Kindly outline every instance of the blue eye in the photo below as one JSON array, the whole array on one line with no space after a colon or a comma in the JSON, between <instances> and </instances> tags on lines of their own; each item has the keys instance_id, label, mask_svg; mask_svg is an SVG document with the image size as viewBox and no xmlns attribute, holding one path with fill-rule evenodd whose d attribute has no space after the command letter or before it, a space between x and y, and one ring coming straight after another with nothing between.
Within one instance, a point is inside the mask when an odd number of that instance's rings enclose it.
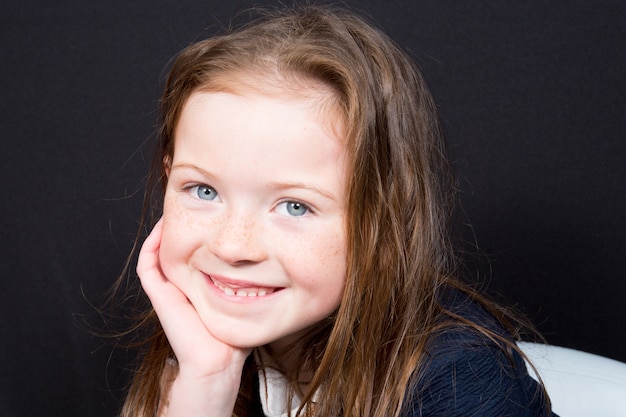
<instances>
[{"instance_id":1,"label":"blue eye","mask_svg":"<svg viewBox=\"0 0 626 417\"><path fill-rule=\"evenodd\" d=\"M196 197L197 196L200 200L210 201L214 200L217 196L217 192L212 188L208 186L204 185L193 186L192 190Z\"/></svg>"},{"instance_id":2,"label":"blue eye","mask_svg":"<svg viewBox=\"0 0 626 417\"><path fill-rule=\"evenodd\" d=\"M285 207L287 212L290 216L302 216L308 212L309 210L307 206L302 203L295 201L289 201L285 203Z\"/></svg>"}]
</instances>

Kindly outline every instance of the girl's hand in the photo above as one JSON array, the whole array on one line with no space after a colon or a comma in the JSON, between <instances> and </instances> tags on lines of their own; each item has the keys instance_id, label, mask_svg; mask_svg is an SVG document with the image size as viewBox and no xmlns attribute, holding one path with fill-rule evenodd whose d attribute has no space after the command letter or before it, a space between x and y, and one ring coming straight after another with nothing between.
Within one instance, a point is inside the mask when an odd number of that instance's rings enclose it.
<instances>
[{"instance_id":1,"label":"girl's hand","mask_svg":"<svg viewBox=\"0 0 626 417\"><path fill-rule=\"evenodd\" d=\"M199 415L231 416L240 383L243 364L251 350L235 348L220 341L213 337L200 320L195 309L184 294L162 273L158 254L160 245L162 224L162 219L156 225L144 243L139 255L137 270L143 288L149 298L178 361L178 373L170 391L169 405L167 411L168 416L183 415L187 417ZM166 415L165 410L161 409L158 415Z\"/></svg>"}]
</instances>

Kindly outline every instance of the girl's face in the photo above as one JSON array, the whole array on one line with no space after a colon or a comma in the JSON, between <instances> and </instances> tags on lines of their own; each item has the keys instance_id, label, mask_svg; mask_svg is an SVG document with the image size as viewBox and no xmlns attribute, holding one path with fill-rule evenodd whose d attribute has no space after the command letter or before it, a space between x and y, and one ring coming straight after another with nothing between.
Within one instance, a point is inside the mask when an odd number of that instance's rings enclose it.
<instances>
[{"instance_id":1,"label":"girl's face","mask_svg":"<svg viewBox=\"0 0 626 417\"><path fill-rule=\"evenodd\" d=\"M342 119L329 111L321 111L319 101L278 94L266 95L258 93L236 94L221 92L198 92L191 95L182 112L175 133L175 149L165 194L163 233L159 256L164 274L188 297L206 327L217 339L236 347L254 347L276 342L277 346L294 340L305 330L330 314L338 307L344 287L346 265L345 200L347 158L344 144Z\"/></svg>"}]
</instances>

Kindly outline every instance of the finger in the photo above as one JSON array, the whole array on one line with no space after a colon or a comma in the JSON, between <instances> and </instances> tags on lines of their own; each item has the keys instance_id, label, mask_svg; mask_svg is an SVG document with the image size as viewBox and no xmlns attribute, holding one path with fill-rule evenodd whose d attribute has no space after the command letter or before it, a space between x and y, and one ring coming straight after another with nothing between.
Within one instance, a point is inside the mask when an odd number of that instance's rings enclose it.
<instances>
[{"instance_id":1,"label":"finger","mask_svg":"<svg viewBox=\"0 0 626 417\"><path fill-rule=\"evenodd\" d=\"M183 306L188 307L189 303L185 295L171 282L167 278L162 271L159 259L159 253L162 231L162 219L155 226L152 231L143 244L139 256L137 266L137 272L144 290L151 302L153 307L159 316L162 323L164 318L161 313L166 309L170 309L174 306Z\"/></svg>"},{"instance_id":2,"label":"finger","mask_svg":"<svg viewBox=\"0 0 626 417\"><path fill-rule=\"evenodd\" d=\"M155 225L151 232L144 242L140 251L136 271L143 283L144 277L148 277L155 273L162 276L159 264L158 253L160 246L162 230L162 218Z\"/></svg>"}]
</instances>

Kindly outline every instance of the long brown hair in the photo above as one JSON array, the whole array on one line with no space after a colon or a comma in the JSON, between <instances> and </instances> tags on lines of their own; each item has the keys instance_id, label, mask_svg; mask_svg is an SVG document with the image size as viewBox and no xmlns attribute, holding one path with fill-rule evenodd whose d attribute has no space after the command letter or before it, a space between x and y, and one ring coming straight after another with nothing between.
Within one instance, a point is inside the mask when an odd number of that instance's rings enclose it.
<instances>
[{"instance_id":1,"label":"long brown hair","mask_svg":"<svg viewBox=\"0 0 626 417\"><path fill-rule=\"evenodd\" d=\"M410 57L372 24L350 12L319 7L304 7L271 14L234 32L199 42L183 50L172 63L162 98L160 140L148 191L165 185L164 162L173 156L176 124L187 98L197 90L237 89L236 81L245 78L289 90L310 82L325 86L345 120L345 139L350 161L346 219L348 253L345 291L339 309L290 349L301 358L299 370L284 370L296 393L303 397L302 414L320 416L399 416L407 390L424 368L425 345L442 326L441 316L449 316L446 326L454 322L437 297L439 289L445 286L463 287L453 278L456 264L448 230L457 188L449 171L435 104L418 69ZM167 358L173 354L153 312L149 311L141 325L149 329L148 346L131 386L122 416L151 417L157 410ZM246 366L234 415L245 416L249 400L254 397L251 377L254 366ZM160 210L160 195L148 192L147 205ZM504 322L505 316L469 290L465 290L485 305ZM493 339L502 338L477 324L466 323Z\"/></svg>"}]
</instances>

